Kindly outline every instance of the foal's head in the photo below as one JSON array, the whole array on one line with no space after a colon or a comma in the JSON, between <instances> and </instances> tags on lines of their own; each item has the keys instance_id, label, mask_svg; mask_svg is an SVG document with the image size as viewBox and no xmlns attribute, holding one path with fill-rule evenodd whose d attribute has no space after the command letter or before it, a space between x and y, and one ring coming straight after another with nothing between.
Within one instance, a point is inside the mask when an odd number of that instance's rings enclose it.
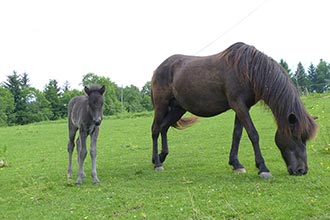
<instances>
[{"instance_id":1,"label":"foal's head","mask_svg":"<svg viewBox=\"0 0 330 220\"><path fill-rule=\"evenodd\" d=\"M94 124L98 126L101 124L103 112L102 114L103 98L103 96L105 92L105 86L99 87L101 86L95 85L94 85L87 87L86 85L84 89L84 90L88 98L88 109L89 113L91 116Z\"/></svg>"}]
</instances>

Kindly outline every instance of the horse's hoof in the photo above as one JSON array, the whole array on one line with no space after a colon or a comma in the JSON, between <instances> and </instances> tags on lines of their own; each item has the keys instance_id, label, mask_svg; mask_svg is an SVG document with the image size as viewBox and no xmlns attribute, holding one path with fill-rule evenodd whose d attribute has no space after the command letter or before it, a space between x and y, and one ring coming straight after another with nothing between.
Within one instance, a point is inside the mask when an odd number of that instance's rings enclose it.
<instances>
[{"instance_id":1,"label":"horse's hoof","mask_svg":"<svg viewBox=\"0 0 330 220\"><path fill-rule=\"evenodd\" d=\"M262 172L258 175L262 178L266 178L264 179L271 178L273 177L271 173L269 172Z\"/></svg>"},{"instance_id":2,"label":"horse's hoof","mask_svg":"<svg viewBox=\"0 0 330 220\"><path fill-rule=\"evenodd\" d=\"M155 167L154 170L157 171L163 171L164 169L164 167L162 166L158 166L160 167Z\"/></svg>"},{"instance_id":3,"label":"horse's hoof","mask_svg":"<svg viewBox=\"0 0 330 220\"><path fill-rule=\"evenodd\" d=\"M246 169L244 168L236 168L238 169L233 169L234 173L237 174L246 173Z\"/></svg>"}]
</instances>

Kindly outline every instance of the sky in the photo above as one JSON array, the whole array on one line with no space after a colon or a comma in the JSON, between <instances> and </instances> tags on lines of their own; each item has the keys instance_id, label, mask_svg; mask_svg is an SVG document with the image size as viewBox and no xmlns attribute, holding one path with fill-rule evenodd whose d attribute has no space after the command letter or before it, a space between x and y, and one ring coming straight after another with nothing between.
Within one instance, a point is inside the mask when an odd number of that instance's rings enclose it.
<instances>
[{"instance_id":1,"label":"sky","mask_svg":"<svg viewBox=\"0 0 330 220\"><path fill-rule=\"evenodd\" d=\"M67 80L71 87L80 89L83 76L90 72L109 78L119 86L135 85L141 88L146 82L151 80L153 72L162 61L174 54L180 54L204 56L221 52L232 44L240 41L251 45L278 61L283 58L293 71L300 61L306 70L311 63L317 65L320 59L330 62L330 33L329 29L330 15L330 1L326 0L200 0L93 0L89 1L83 0L12 0L0 2L0 82L6 81L8 75L12 75L14 69L19 74L28 73L31 86L43 90L50 80L56 79L61 87Z\"/></svg>"}]
</instances>

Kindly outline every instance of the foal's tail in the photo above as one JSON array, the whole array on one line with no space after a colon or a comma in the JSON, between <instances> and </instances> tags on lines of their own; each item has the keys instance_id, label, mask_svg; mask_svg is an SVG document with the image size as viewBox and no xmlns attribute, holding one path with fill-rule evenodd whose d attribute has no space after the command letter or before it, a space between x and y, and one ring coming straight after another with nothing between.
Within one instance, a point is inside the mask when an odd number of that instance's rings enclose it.
<instances>
[{"instance_id":1,"label":"foal's tail","mask_svg":"<svg viewBox=\"0 0 330 220\"><path fill-rule=\"evenodd\" d=\"M172 125L174 128L182 130L187 128L194 124L194 123L198 121L198 117L193 115L194 116L186 117L182 118L177 121L174 125Z\"/></svg>"}]
</instances>

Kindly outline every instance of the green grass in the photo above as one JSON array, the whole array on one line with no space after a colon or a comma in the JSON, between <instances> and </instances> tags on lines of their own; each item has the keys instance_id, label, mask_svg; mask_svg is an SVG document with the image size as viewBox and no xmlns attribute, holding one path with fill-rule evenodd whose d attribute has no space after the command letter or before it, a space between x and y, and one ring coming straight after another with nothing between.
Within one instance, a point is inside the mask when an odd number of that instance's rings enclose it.
<instances>
[{"instance_id":1,"label":"green grass","mask_svg":"<svg viewBox=\"0 0 330 220\"><path fill-rule=\"evenodd\" d=\"M228 156L231 143L234 115L232 111L213 118L201 118L199 122L187 130L180 131L171 128L168 135L170 153L165 163L163 172L155 172L151 163L151 139L150 130L152 119L152 114L141 114L137 117L112 117L104 119L98 142L97 170L101 184L93 185L90 175L91 165L89 155L84 163L87 176L80 187L74 185L77 174L76 158L74 162L74 180L67 180L67 126L65 120L4 128L0 128L0 157L6 161L6 166L0 168L0 219L214 219L330 219L330 135L330 96L310 96L303 99L309 112L320 117L317 121L320 128L317 138L308 143L308 151L309 173L304 176L290 176L273 140L276 127L270 111L258 106L252 109L251 114L259 132L262 151L267 165L274 177L270 179L260 179L255 168L252 146L244 132L239 153L241 162L246 166L247 174L235 175L228 164Z\"/></svg>"}]
</instances>

